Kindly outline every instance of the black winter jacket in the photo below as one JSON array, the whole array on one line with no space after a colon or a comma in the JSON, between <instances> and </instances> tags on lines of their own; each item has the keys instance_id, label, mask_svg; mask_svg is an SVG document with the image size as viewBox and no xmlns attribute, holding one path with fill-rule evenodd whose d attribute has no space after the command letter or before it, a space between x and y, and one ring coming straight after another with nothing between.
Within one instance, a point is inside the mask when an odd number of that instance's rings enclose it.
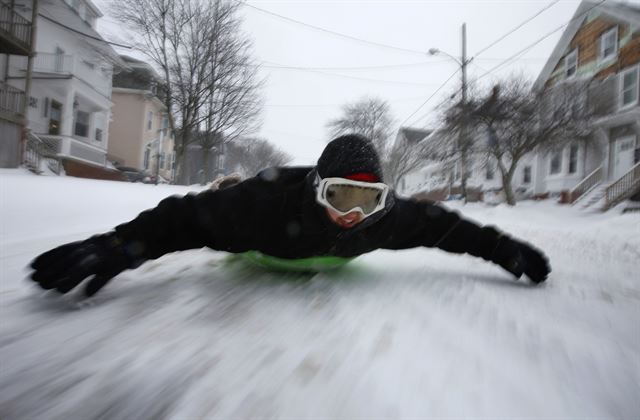
<instances>
[{"instance_id":1,"label":"black winter jacket","mask_svg":"<svg viewBox=\"0 0 640 420\"><path fill-rule=\"evenodd\" d=\"M465 253L492 261L502 233L493 227L483 227L462 218L456 213L430 202L399 198L389 194L385 210L377 213L350 229L342 229L329 220L325 209L316 203L313 182L316 173L313 167L270 168L254 177L227 189L165 199L155 208L142 213L134 220L116 227L116 234L128 247L133 257L138 260L155 259L169 252L205 247L235 253L254 250L280 258L298 258L329 255L344 257L354 257L380 248L397 250L421 246L438 248L455 253Z\"/></svg>"}]
</instances>

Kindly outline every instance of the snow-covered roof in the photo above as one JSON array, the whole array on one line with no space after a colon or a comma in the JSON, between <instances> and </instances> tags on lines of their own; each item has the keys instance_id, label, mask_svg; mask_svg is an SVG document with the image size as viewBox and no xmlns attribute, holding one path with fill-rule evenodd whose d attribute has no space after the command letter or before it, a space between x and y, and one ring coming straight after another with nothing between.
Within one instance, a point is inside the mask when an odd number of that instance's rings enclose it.
<instances>
[{"instance_id":1,"label":"snow-covered roof","mask_svg":"<svg viewBox=\"0 0 640 420\"><path fill-rule=\"evenodd\" d=\"M424 129L420 129L407 127L400 127L400 131L404 136L408 142L412 143L416 143L421 141L431 134L433 130Z\"/></svg>"},{"instance_id":2,"label":"snow-covered roof","mask_svg":"<svg viewBox=\"0 0 640 420\"><path fill-rule=\"evenodd\" d=\"M556 67L558 63L564 55L572 40L590 14L596 12L607 16L615 20L631 24L635 29L640 28L640 7L624 3L609 1L603 3L599 1L587 0L583 0L578 7L572 18L536 80L533 87L535 90L542 89Z\"/></svg>"}]
</instances>

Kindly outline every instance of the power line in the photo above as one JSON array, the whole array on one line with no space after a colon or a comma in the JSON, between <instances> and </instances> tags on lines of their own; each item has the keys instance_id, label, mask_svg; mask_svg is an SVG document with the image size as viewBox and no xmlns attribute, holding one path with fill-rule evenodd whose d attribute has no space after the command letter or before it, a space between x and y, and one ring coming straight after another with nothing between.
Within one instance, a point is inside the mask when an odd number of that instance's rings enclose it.
<instances>
[{"instance_id":1,"label":"power line","mask_svg":"<svg viewBox=\"0 0 640 420\"><path fill-rule=\"evenodd\" d=\"M234 0L238 3L242 5L258 11L278 18L290 22L304 26L339 37L382 48L422 55L427 55L426 51L422 51L399 47L367 40L341 33L317 26L293 19L267 10L255 6L241 0Z\"/></svg>"},{"instance_id":2,"label":"power line","mask_svg":"<svg viewBox=\"0 0 640 420\"><path fill-rule=\"evenodd\" d=\"M107 44L129 49L133 47L126 45L108 41L102 38L94 36L73 28L63 24L43 14L37 14L46 20L58 25L68 30L73 32L84 36L88 38L103 42Z\"/></svg>"},{"instance_id":3,"label":"power line","mask_svg":"<svg viewBox=\"0 0 640 420\"><path fill-rule=\"evenodd\" d=\"M424 114L416 120L415 119L415 123L421 121L431 115L431 112L437 109L448 101L453 99L456 95L462 91L462 86L455 91L455 92L450 95L446 97L436 105L432 107L430 111Z\"/></svg>"},{"instance_id":4,"label":"power line","mask_svg":"<svg viewBox=\"0 0 640 420\"><path fill-rule=\"evenodd\" d=\"M370 82L381 83L404 85L421 86L432 86L435 84L431 84L412 82L408 82L387 80L366 78L361 77L328 72L303 68L295 68L284 66L276 66L271 65L267 66L263 66L273 69L280 70L287 70L300 71L320 74L328 76L336 77L340 77L350 79Z\"/></svg>"},{"instance_id":5,"label":"power line","mask_svg":"<svg viewBox=\"0 0 640 420\"><path fill-rule=\"evenodd\" d=\"M524 54L538 44L556 32L562 29L576 20L580 19L587 14L592 10L606 2L608 0L602 0L572 19L550 32L545 35L526 47L520 50L497 65L493 67L488 71L476 78L476 81L484 77L502 67L512 62L517 60L520 56Z\"/></svg>"},{"instance_id":6,"label":"power line","mask_svg":"<svg viewBox=\"0 0 640 420\"><path fill-rule=\"evenodd\" d=\"M298 108L296 107L305 108L311 108L334 107L346 105L344 101L343 103L323 104L270 104L268 103L263 106L270 108L270 107L277 108ZM417 97L405 98L387 101L387 102L391 104L407 102L411 102L419 100L423 100L424 96Z\"/></svg>"},{"instance_id":7,"label":"power line","mask_svg":"<svg viewBox=\"0 0 640 420\"><path fill-rule=\"evenodd\" d=\"M417 113L446 85L460 70L461 69L456 69L434 92L408 117L400 124L400 126L404 126L407 121L408 121Z\"/></svg>"},{"instance_id":8,"label":"power line","mask_svg":"<svg viewBox=\"0 0 640 420\"><path fill-rule=\"evenodd\" d=\"M517 26L488 45L480 50L476 52L474 56L480 55L482 53L498 43L510 35L541 14L559 2L561 0L554 0L549 4L535 14L524 21Z\"/></svg>"},{"instance_id":9,"label":"power line","mask_svg":"<svg viewBox=\"0 0 640 420\"><path fill-rule=\"evenodd\" d=\"M282 65L265 61L260 67L298 70L316 70L314 71L323 70L350 71L370 70L402 68L423 66L432 64L449 63L451 60L442 60L438 61L427 61L412 63L371 66L347 67L328 67L300 66Z\"/></svg>"}]
</instances>

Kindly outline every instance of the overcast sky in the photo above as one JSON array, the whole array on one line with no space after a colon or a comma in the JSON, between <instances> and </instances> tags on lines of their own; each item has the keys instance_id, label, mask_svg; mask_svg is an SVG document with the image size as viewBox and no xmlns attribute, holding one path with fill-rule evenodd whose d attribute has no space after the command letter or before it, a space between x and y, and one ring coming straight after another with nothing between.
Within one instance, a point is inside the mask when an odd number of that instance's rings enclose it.
<instances>
[{"instance_id":1,"label":"overcast sky","mask_svg":"<svg viewBox=\"0 0 640 420\"><path fill-rule=\"evenodd\" d=\"M468 71L469 79L473 80L569 21L580 2L571 0L435 1L374 1L341 0L309 1L300 0L280 1L248 1L241 11L244 18L244 29L253 41L255 56L266 66L306 67L312 69L279 69L264 66L260 72L266 80L264 91L263 125L259 135L271 141L294 157L293 164L314 164L328 139L327 122L341 114L341 105L355 101L364 96L377 97L389 101L396 123L394 130L400 125L432 129L437 123L434 107L460 86L460 73L456 75L417 112L418 108L460 67L451 59L443 55L433 57L421 52L437 48L459 58L461 54L461 24L467 22L468 57L475 57ZM527 51L521 58L479 79L480 84L490 84L513 72L521 72L534 80L564 30L558 30ZM100 20L99 29L109 40L126 42L127 37L112 18L105 16ZM398 47L394 49L344 38L275 16L264 11L371 42ZM484 48L539 12L538 16L494 46L478 54ZM96 4L107 14L109 0L95 0ZM142 57L134 52L118 48L119 52ZM640 5L640 0L628 1Z\"/></svg>"}]
</instances>

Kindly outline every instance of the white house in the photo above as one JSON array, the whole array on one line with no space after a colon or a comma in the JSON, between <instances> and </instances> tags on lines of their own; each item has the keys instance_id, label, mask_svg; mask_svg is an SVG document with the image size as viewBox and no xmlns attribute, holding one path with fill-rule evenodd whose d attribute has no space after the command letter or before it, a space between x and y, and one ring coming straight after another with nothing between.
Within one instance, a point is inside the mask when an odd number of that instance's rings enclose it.
<instances>
[{"instance_id":1,"label":"white house","mask_svg":"<svg viewBox=\"0 0 640 420\"><path fill-rule=\"evenodd\" d=\"M583 96L575 100L586 101L593 106L598 117L594 122L594 140L587 145L576 142L552 153L536 155L536 161L539 171L536 181L536 191L562 195L565 202L571 202L590 190L599 195L593 201L603 198L606 206L610 206L637 193L640 188L640 40L640 7L624 3L584 0L579 5L570 24L565 30L534 84L534 88L552 93L555 88L567 83L580 83L587 87Z\"/></svg>"},{"instance_id":2,"label":"white house","mask_svg":"<svg viewBox=\"0 0 640 420\"><path fill-rule=\"evenodd\" d=\"M461 193L461 179L462 169L459 161L453 159L448 161L426 160L422 166L403 177L399 190L400 194L408 196L418 194L434 199L442 200ZM467 187L472 199L480 199L481 193L487 197L493 196L503 187L496 160L488 157L483 154L476 153L469 156L466 169L467 177ZM525 156L520 163L512 180L512 184L515 194L521 197L534 195L535 177L537 172L537 168L534 156ZM440 142L440 137L446 134L443 130L425 130L405 128L400 128L396 141L406 132L422 132L427 135L420 138L419 142ZM483 133L476 133L478 143L488 141Z\"/></svg>"},{"instance_id":3,"label":"white house","mask_svg":"<svg viewBox=\"0 0 640 420\"><path fill-rule=\"evenodd\" d=\"M576 141L550 153L534 152L524 157L517 167L512 186L519 196L558 196L562 202L571 203L580 198L585 203L600 203L603 210L625 199L640 196L640 7L624 3L583 0L580 4L534 84L534 89L545 92L551 99L555 89L578 82L583 88L583 95L574 100L588 103L594 110L597 117L593 123L593 140L587 143ZM486 193L501 188L501 183L493 162L475 158L469 170L468 184ZM453 165L450 185L456 186L458 177L457 165Z\"/></svg>"},{"instance_id":4,"label":"white house","mask_svg":"<svg viewBox=\"0 0 640 420\"><path fill-rule=\"evenodd\" d=\"M123 64L117 54L96 30L96 21L102 14L90 0L40 0L32 84L27 117L29 130L38 138L53 148L69 175L103 178L112 177L116 172L110 169L106 159L109 123L110 119L113 65ZM26 56L4 56L0 57L0 71L8 84L23 90L27 65ZM31 1L23 1L21 10L24 15L31 15Z\"/></svg>"}]
</instances>

